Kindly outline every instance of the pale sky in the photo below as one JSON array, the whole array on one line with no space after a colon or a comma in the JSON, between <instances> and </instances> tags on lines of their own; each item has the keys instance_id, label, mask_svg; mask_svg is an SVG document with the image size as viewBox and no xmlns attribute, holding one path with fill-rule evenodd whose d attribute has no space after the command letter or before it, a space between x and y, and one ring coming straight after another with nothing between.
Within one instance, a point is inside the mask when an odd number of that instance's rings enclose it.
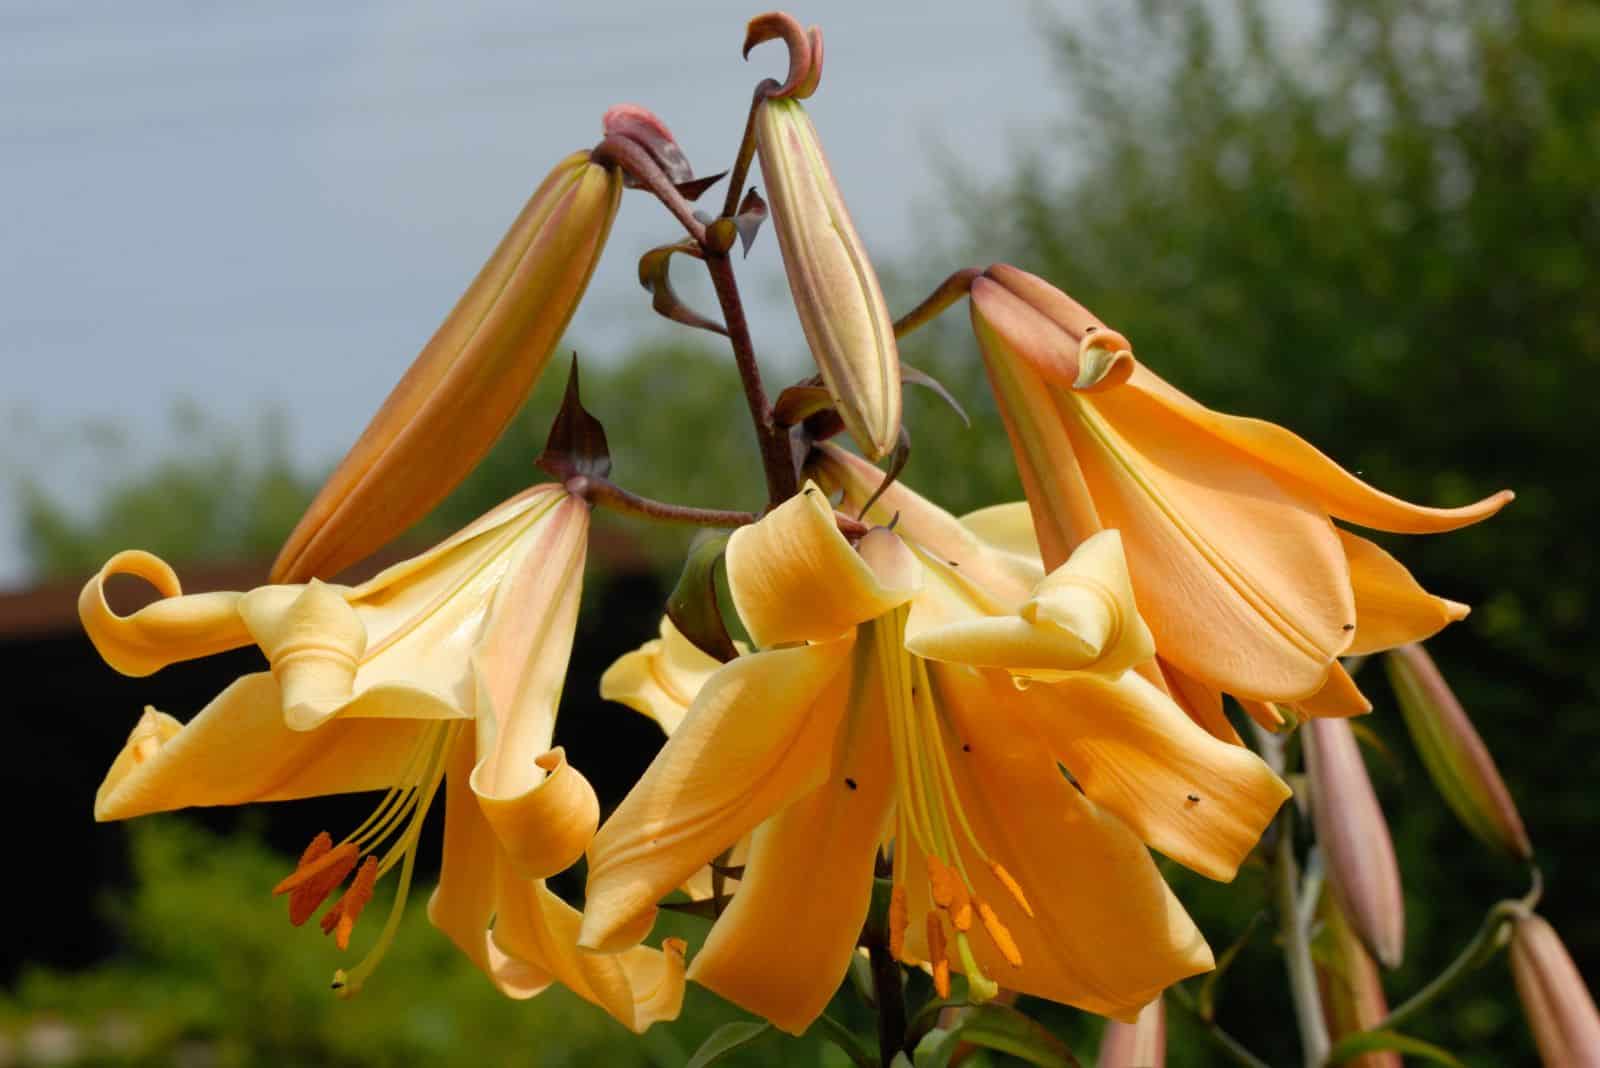
<instances>
[{"instance_id":1,"label":"pale sky","mask_svg":"<svg viewBox=\"0 0 1600 1068\"><path fill-rule=\"evenodd\" d=\"M111 422L130 431L118 462L134 467L161 454L173 401L187 396L224 422L282 410L296 457L309 467L333 462L349 443L453 303L544 174L559 157L597 141L600 115L614 102L640 102L663 117L703 173L729 163L755 81L782 72L783 48L772 43L739 60L744 20L761 7L708 0L582 2L475 0L445 4L281 0L270 5L0 0L0 468L0 587L26 579L14 529L13 477L19 469L83 503L108 476L84 442L86 421ZM819 2L791 8L826 31L827 63L821 90L808 104L865 242L876 256L903 260L931 224L913 209L942 203L933 144L941 141L979 175L1001 175L1014 137L1049 126L1061 106L1030 4ZM660 330L632 276L639 252L677 236L668 217L643 195L630 195L570 337L589 360L616 356L639 334ZM801 350L794 313L777 299L782 274L770 233L752 255L744 275L758 339L768 356Z\"/></svg>"}]
</instances>

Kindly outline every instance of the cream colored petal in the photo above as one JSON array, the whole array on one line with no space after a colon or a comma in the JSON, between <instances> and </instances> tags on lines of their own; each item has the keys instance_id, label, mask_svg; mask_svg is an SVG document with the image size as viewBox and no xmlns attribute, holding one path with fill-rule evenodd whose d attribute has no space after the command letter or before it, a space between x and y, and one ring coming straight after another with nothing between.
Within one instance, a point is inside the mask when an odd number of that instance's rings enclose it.
<instances>
[{"instance_id":1,"label":"cream colored petal","mask_svg":"<svg viewBox=\"0 0 1600 1068\"><path fill-rule=\"evenodd\" d=\"M218 695L195 719L178 730L172 717L162 717L152 726L148 711L96 795L96 820L118 820L148 813L197 806L240 804L388 788L402 778L429 723L423 720L340 719L312 732L294 731L285 722L278 684L268 672L243 676Z\"/></svg>"},{"instance_id":2,"label":"cream colored petal","mask_svg":"<svg viewBox=\"0 0 1600 1068\"><path fill-rule=\"evenodd\" d=\"M1355 612L1349 572L1337 534L1316 501L1301 491L1275 481L1246 454L1175 416L1140 392L1119 388L1087 398L1060 390L1053 391L1105 525L1121 529L1139 607L1163 655L1193 677L1228 693L1260 699L1294 700L1316 691L1334 658L1348 645Z\"/></svg>"},{"instance_id":3,"label":"cream colored petal","mask_svg":"<svg viewBox=\"0 0 1600 1068\"><path fill-rule=\"evenodd\" d=\"M663 616L660 625L660 638L649 641L636 650L622 656L610 666L600 680L601 698L623 703L658 723L669 736L676 729L702 685L721 666L721 662L703 652L680 633L668 617ZM734 642L741 655L748 650L743 642Z\"/></svg>"},{"instance_id":4,"label":"cream colored petal","mask_svg":"<svg viewBox=\"0 0 1600 1068\"><path fill-rule=\"evenodd\" d=\"M236 610L241 595L232 591L183 596L177 574L161 559L144 551L130 550L115 554L86 584L79 597L79 616L88 636L108 664L125 675L144 677L171 663L198 658L250 644L251 638ZM154 586L162 599L126 616L115 613L104 596L104 585L111 576L121 574L138 576Z\"/></svg>"},{"instance_id":5,"label":"cream colored petal","mask_svg":"<svg viewBox=\"0 0 1600 1068\"><path fill-rule=\"evenodd\" d=\"M1204 939L1161 878L1147 850L1121 821L1074 789L1016 714L1017 705L997 698L999 691L964 670L930 663L937 699L967 748L947 747L961 800L979 843L1019 883L1036 915L1030 918L969 849L963 852L979 896L988 902L1013 936L1022 957L1021 968L1012 968L983 933L975 933L971 941L980 965L1000 986L1128 1020L1168 984L1212 968L1213 959ZM926 958L924 919L929 907L925 878L906 880L910 921L905 944L909 957ZM920 875L925 861L914 844L900 843L908 871Z\"/></svg>"},{"instance_id":6,"label":"cream colored petal","mask_svg":"<svg viewBox=\"0 0 1600 1068\"><path fill-rule=\"evenodd\" d=\"M1037 536L1028 503L1024 500L989 506L969 513L959 518L962 525L993 548L1010 553L1023 559L1038 562L1041 557ZM1041 565L1039 578L1044 574Z\"/></svg>"},{"instance_id":7,"label":"cream colored petal","mask_svg":"<svg viewBox=\"0 0 1600 1068\"><path fill-rule=\"evenodd\" d=\"M556 897L542 882L517 878L504 866L498 872L497 912L491 942L509 957L551 975L582 998L602 1008L629 1029L639 1034L658 1021L675 1019L680 1011L684 989L684 946L680 940L667 939L660 950L638 945L615 954L590 953L577 947L582 914Z\"/></svg>"},{"instance_id":8,"label":"cream colored petal","mask_svg":"<svg viewBox=\"0 0 1600 1068\"><path fill-rule=\"evenodd\" d=\"M877 617L912 598L921 581L920 567L898 539L887 535L871 542L878 551L871 561L856 551L838 530L831 505L820 489L809 482L802 492L777 507L757 523L736 529L727 546L726 563L733 602L753 641L761 649L802 641L825 641L839 637L859 623Z\"/></svg>"},{"instance_id":9,"label":"cream colored petal","mask_svg":"<svg viewBox=\"0 0 1600 1068\"><path fill-rule=\"evenodd\" d=\"M1371 712L1371 702L1363 695L1342 665L1334 663L1323 685L1316 693L1295 703L1295 707L1303 716L1315 718L1346 718Z\"/></svg>"},{"instance_id":10,"label":"cream colored petal","mask_svg":"<svg viewBox=\"0 0 1600 1068\"><path fill-rule=\"evenodd\" d=\"M1372 542L1340 529L1340 536L1349 562L1356 607L1355 631L1348 654L1359 655L1378 652L1431 637L1448 624L1465 618L1470 610L1468 606L1428 594L1399 562Z\"/></svg>"},{"instance_id":11,"label":"cream colored petal","mask_svg":"<svg viewBox=\"0 0 1600 1068\"><path fill-rule=\"evenodd\" d=\"M1113 681L1096 676L1078 676L1055 685L1032 687L1016 699L1029 709L1028 721L1094 802L1114 813L1152 847L1209 878L1229 881L1291 791L1252 751L1217 739L1192 721L1172 700L1133 672Z\"/></svg>"},{"instance_id":12,"label":"cream colored petal","mask_svg":"<svg viewBox=\"0 0 1600 1068\"><path fill-rule=\"evenodd\" d=\"M661 898L779 809L812 790L829 775L836 730L848 697L851 636L836 642L753 654L728 663L706 683L684 720L637 783L599 831L591 845L582 945L611 952L637 939Z\"/></svg>"},{"instance_id":13,"label":"cream colored petal","mask_svg":"<svg viewBox=\"0 0 1600 1068\"><path fill-rule=\"evenodd\" d=\"M789 1033L801 1034L826 1007L845 975L869 905L876 854L895 792L882 687L859 661L873 658L865 643L857 646L855 702L840 727L829 776L816 790L787 806L756 829L737 894L692 962L688 977Z\"/></svg>"},{"instance_id":14,"label":"cream colored petal","mask_svg":"<svg viewBox=\"0 0 1600 1068\"><path fill-rule=\"evenodd\" d=\"M1154 641L1136 609L1119 532L1102 530L1082 543L1067 562L1046 576L1015 616L984 616L974 613L962 620L936 619L916 601L906 628L906 648L925 658L1007 669L1016 675L1046 680L1085 670L1114 676L1154 656Z\"/></svg>"},{"instance_id":15,"label":"cream colored petal","mask_svg":"<svg viewBox=\"0 0 1600 1068\"><path fill-rule=\"evenodd\" d=\"M477 797L466 784L476 760L473 734L463 730L450 756L447 771L444 839L439 882L428 903L428 917L505 995L520 999L532 997L548 987L555 979L547 970L506 954L493 940L490 931L499 895L498 871L502 862L496 836L483 816Z\"/></svg>"},{"instance_id":16,"label":"cream colored petal","mask_svg":"<svg viewBox=\"0 0 1600 1068\"><path fill-rule=\"evenodd\" d=\"M1227 415L1207 409L1141 365L1127 385L1166 408L1175 415L1233 445L1273 471L1278 479L1293 483L1312 496L1332 515L1361 526L1399 533L1434 533L1456 529L1488 518L1515 497L1506 489L1470 505L1454 508L1434 508L1415 505L1382 492L1357 479L1310 444L1284 428L1266 421Z\"/></svg>"},{"instance_id":17,"label":"cream colored petal","mask_svg":"<svg viewBox=\"0 0 1600 1068\"><path fill-rule=\"evenodd\" d=\"M566 762L564 748L558 747L534 759L544 779L520 792L503 798L480 790L476 772L471 780L485 816L519 876L539 880L557 874L577 862L592 839L599 823L599 802L588 780Z\"/></svg>"}]
</instances>

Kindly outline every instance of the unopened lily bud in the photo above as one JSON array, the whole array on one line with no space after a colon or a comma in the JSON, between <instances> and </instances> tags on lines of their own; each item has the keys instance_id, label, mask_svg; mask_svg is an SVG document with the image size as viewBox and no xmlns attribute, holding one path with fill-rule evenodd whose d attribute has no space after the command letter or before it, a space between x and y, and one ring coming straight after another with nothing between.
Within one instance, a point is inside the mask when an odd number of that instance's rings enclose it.
<instances>
[{"instance_id":1,"label":"unopened lily bud","mask_svg":"<svg viewBox=\"0 0 1600 1068\"><path fill-rule=\"evenodd\" d=\"M1387 968L1397 968L1402 961L1404 944L1404 912L1399 871L1389 830L1371 783L1357 741L1347 719L1311 719L1303 727L1314 826L1327 866L1329 881L1356 934L1372 955Z\"/></svg>"},{"instance_id":2,"label":"unopened lily bud","mask_svg":"<svg viewBox=\"0 0 1600 1068\"><path fill-rule=\"evenodd\" d=\"M978 324L980 342L988 348L998 345L1007 349L1007 355L1024 360L1049 383L1078 390L1103 390L1121 384L1133 373L1134 359L1128 339L1101 322L1080 304L1040 277L1004 264L995 264L973 283L971 294L974 321Z\"/></svg>"},{"instance_id":3,"label":"unopened lily bud","mask_svg":"<svg viewBox=\"0 0 1600 1068\"><path fill-rule=\"evenodd\" d=\"M890 453L899 438L901 414L901 378L894 329L877 277L858 236L820 146L816 131L799 100L772 96L756 106L755 140L767 189L770 210L795 305L812 354L844 426L864 453L874 461Z\"/></svg>"},{"instance_id":4,"label":"unopened lily bud","mask_svg":"<svg viewBox=\"0 0 1600 1068\"><path fill-rule=\"evenodd\" d=\"M448 494L487 453L530 392L575 311L608 236L622 189L619 171L593 162L587 150L564 158L536 190L506 236L319 493L283 547L271 571L274 583L298 582L314 576L327 577L360 560L408 528Z\"/></svg>"},{"instance_id":5,"label":"unopened lily bud","mask_svg":"<svg viewBox=\"0 0 1600 1068\"><path fill-rule=\"evenodd\" d=\"M1320 994L1331 1038L1336 1042L1345 1036L1376 1027L1388 1014L1388 1007L1377 966L1356 935L1334 895L1324 894L1319 906L1325 934L1316 961ZM1377 1049L1344 1062L1352 1068L1401 1068L1403 1061L1397 1052Z\"/></svg>"},{"instance_id":6,"label":"unopened lily bud","mask_svg":"<svg viewBox=\"0 0 1600 1068\"><path fill-rule=\"evenodd\" d=\"M1095 1068L1165 1068L1166 1034L1164 1000L1160 995L1141 1010L1136 1021L1130 1024L1114 1020L1107 1021Z\"/></svg>"},{"instance_id":7,"label":"unopened lily bud","mask_svg":"<svg viewBox=\"0 0 1600 1068\"><path fill-rule=\"evenodd\" d=\"M1533 848L1519 813L1485 744L1427 652L1419 644L1409 644L1388 652L1384 663L1408 728L1424 764L1444 800L1473 834L1488 844L1524 861L1532 859Z\"/></svg>"},{"instance_id":8,"label":"unopened lily bud","mask_svg":"<svg viewBox=\"0 0 1600 1068\"><path fill-rule=\"evenodd\" d=\"M1600 1015L1591 994L1555 930L1543 918L1530 912L1513 919L1510 955L1513 977L1527 1020L1546 1068L1597 1068L1600 1064Z\"/></svg>"}]
</instances>

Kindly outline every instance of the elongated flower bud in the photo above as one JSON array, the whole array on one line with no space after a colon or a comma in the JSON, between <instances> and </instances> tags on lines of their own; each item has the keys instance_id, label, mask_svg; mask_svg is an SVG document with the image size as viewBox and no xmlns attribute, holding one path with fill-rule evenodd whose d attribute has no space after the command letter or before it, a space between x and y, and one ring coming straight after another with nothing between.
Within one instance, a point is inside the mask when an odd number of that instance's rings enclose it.
<instances>
[{"instance_id":1,"label":"elongated flower bud","mask_svg":"<svg viewBox=\"0 0 1600 1068\"><path fill-rule=\"evenodd\" d=\"M1166 1047L1166 1025L1163 997L1159 996L1143 1009L1133 1024L1108 1019L1102 1040L1095 1068L1164 1068Z\"/></svg>"},{"instance_id":2,"label":"elongated flower bud","mask_svg":"<svg viewBox=\"0 0 1600 1068\"><path fill-rule=\"evenodd\" d=\"M1513 920L1510 956L1513 975L1526 1018L1546 1068L1597 1068L1600 1064L1600 1014L1587 987L1555 930L1542 917L1529 913Z\"/></svg>"},{"instance_id":3,"label":"elongated flower bud","mask_svg":"<svg viewBox=\"0 0 1600 1068\"><path fill-rule=\"evenodd\" d=\"M483 458L528 395L579 303L614 220L622 186L618 171L592 162L587 151L566 157L541 184L483 268L316 497L282 549L272 571L272 581L282 583L335 574L397 536L444 498Z\"/></svg>"},{"instance_id":4,"label":"elongated flower bud","mask_svg":"<svg viewBox=\"0 0 1600 1068\"><path fill-rule=\"evenodd\" d=\"M1378 961L1392 970L1402 962L1404 943L1404 912L1399 871L1390 834L1349 722L1342 719L1312 719L1303 726L1314 826L1327 863L1329 880L1358 937Z\"/></svg>"},{"instance_id":5,"label":"elongated flower bud","mask_svg":"<svg viewBox=\"0 0 1600 1068\"><path fill-rule=\"evenodd\" d=\"M764 100L756 109L755 140L790 288L810 349L844 425L862 451L874 460L888 454L897 442L901 416L901 382L893 324L873 268L860 241L822 151L814 126L798 100L777 97Z\"/></svg>"},{"instance_id":6,"label":"elongated flower bud","mask_svg":"<svg viewBox=\"0 0 1600 1068\"><path fill-rule=\"evenodd\" d=\"M1524 861L1532 859L1532 845L1518 811L1489 752L1465 712L1427 652L1417 643L1393 649L1385 658L1385 666L1409 730L1423 762L1443 798L1470 831L1486 843Z\"/></svg>"},{"instance_id":7,"label":"elongated flower bud","mask_svg":"<svg viewBox=\"0 0 1600 1068\"><path fill-rule=\"evenodd\" d=\"M1317 972L1321 997L1331 1038L1336 1042L1345 1036L1375 1027L1388 1015L1388 1007L1377 966L1359 940L1333 894L1323 894L1320 911L1326 935L1321 944L1323 951L1317 955ZM1345 1062L1350 1068L1401 1068L1402 1058L1395 1051L1379 1050L1366 1053Z\"/></svg>"}]
</instances>

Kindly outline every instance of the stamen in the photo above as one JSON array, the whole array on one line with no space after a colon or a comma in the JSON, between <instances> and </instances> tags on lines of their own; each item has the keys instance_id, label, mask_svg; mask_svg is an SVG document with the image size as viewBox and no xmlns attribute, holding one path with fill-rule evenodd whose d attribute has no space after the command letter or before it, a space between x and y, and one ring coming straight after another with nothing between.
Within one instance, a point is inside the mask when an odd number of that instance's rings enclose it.
<instances>
[{"instance_id":1,"label":"stamen","mask_svg":"<svg viewBox=\"0 0 1600 1068\"><path fill-rule=\"evenodd\" d=\"M331 846L331 837L324 831L308 845L296 870L272 888L274 896L290 893L289 908L291 924L300 926L316 911L331 892L339 886L354 868L359 857L359 850L351 843L344 843L336 848Z\"/></svg>"},{"instance_id":2,"label":"stamen","mask_svg":"<svg viewBox=\"0 0 1600 1068\"><path fill-rule=\"evenodd\" d=\"M956 945L968 981L969 1000L975 1004L981 1004L998 996L999 985L985 975L972 952L970 942L966 935L958 933L956 937Z\"/></svg>"},{"instance_id":3,"label":"stamen","mask_svg":"<svg viewBox=\"0 0 1600 1068\"><path fill-rule=\"evenodd\" d=\"M947 944L942 924L937 913L929 912L926 917L926 930L930 964L933 970L933 979L936 991L940 998L950 998L950 963L947 953Z\"/></svg>"},{"instance_id":4,"label":"stamen","mask_svg":"<svg viewBox=\"0 0 1600 1068\"><path fill-rule=\"evenodd\" d=\"M1034 913L1020 886L1005 868L997 862L990 862L990 868L992 873L1018 904L1029 918L1034 918Z\"/></svg>"},{"instance_id":5,"label":"stamen","mask_svg":"<svg viewBox=\"0 0 1600 1068\"><path fill-rule=\"evenodd\" d=\"M894 885L891 892L888 916L888 931L891 954L898 960L904 960L904 941L909 922L909 916L906 893L903 885Z\"/></svg>"},{"instance_id":6,"label":"stamen","mask_svg":"<svg viewBox=\"0 0 1600 1068\"><path fill-rule=\"evenodd\" d=\"M369 854L361 866L354 881L334 906L322 917L320 924L324 934L334 933L336 942L340 950L347 950L351 933L361 913L372 898L379 871L377 858Z\"/></svg>"},{"instance_id":7,"label":"stamen","mask_svg":"<svg viewBox=\"0 0 1600 1068\"><path fill-rule=\"evenodd\" d=\"M935 904L944 909L950 914L952 923L957 931L969 931L972 921L972 908L970 894L964 881L955 871L936 856L929 854L927 858L931 895Z\"/></svg>"},{"instance_id":8,"label":"stamen","mask_svg":"<svg viewBox=\"0 0 1600 1068\"><path fill-rule=\"evenodd\" d=\"M986 931L1002 955L1012 967L1020 967L1022 963L1021 954L1011 934L998 917L990 905L980 899L976 903L976 909Z\"/></svg>"}]
</instances>

